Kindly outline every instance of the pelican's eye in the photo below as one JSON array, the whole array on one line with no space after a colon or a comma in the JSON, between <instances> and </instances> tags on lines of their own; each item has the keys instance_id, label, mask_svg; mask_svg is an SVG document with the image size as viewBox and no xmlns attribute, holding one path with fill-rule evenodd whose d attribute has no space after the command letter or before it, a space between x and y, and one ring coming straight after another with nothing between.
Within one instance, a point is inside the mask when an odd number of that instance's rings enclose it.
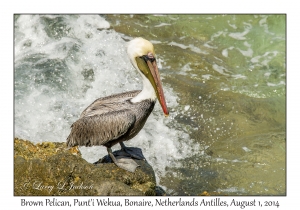
<instances>
[{"instance_id":1,"label":"pelican's eye","mask_svg":"<svg viewBox=\"0 0 300 210\"><path fill-rule=\"evenodd\" d=\"M144 55L139 58L142 58L146 63L148 60L152 63L156 60L152 53L148 53L147 55Z\"/></svg>"}]
</instances>

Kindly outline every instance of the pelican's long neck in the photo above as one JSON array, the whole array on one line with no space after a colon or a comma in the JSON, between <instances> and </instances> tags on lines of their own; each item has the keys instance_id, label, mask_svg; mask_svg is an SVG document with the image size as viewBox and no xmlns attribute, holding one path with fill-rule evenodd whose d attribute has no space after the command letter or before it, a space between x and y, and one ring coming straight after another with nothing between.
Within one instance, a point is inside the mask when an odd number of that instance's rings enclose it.
<instances>
[{"instance_id":1,"label":"pelican's long neck","mask_svg":"<svg viewBox=\"0 0 300 210\"><path fill-rule=\"evenodd\" d=\"M131 99L132 104L133 103L137 103L140 102L144 100L150 99L150 100L154 101L156 100L156 96L155 91L150 82L143 74L139 72L143 79L143 88L141 92L138 95Z\"/></svg>"},{"instance_id":2,"label":"pelican's long neck","mask_svg":"<svg viewBox=\"0 0 300 210\"><path fill-rule=\"evenodd\" d=\"M143 80L143 89L138 95L131 99L131 102L135 103L140 102L144 100L151 99L149 100L155 101L156 99L156 94L154 89L150 82L147 78L141 71L137 65L136 58L145 55L150 52L154 53L153 45L148 41L142 38L135 38L128 43L127 51L130 61L135 69L138 71L141 76Z\"/></svg>"}]
</instances>

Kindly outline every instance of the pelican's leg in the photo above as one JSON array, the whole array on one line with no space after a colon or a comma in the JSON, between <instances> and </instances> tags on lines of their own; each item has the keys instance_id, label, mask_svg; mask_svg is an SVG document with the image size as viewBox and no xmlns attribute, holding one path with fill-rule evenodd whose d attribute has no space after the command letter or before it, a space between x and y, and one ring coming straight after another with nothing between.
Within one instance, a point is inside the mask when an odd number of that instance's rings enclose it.
<instances>
[{"instance_id":1,"label":"pelican's leg","mask_svg":"<svg viewBox=\"0 0 300 210\"><path fill-rule=\"evenodd\" d=\"M118 166L118 163L116 162L118 162L114 155L113 156L112 149L108 147L107 147L107 151L109 155L115 164Z\"/></svg>"},{"instance_id":2,"label":"pelican's leg","mask_svg":"<svg viewBox=\"0 0 300 210\"><path fill-rule=\"evenodd\" d=\"M113 161L118 167L131 172L134 172L135 170L139 165L133 160L129 158L118 159L113 155L112 150L111 148L107 147L107 151L109 155Z\"/></svg>"},{"instance_id":3,"label":"pelican's leg","mask_svg":"<svg viewBox=\"0 0 300 210\"><path fill-rule=\"evenodd\" d=\"M130 148L126 147L124 143L123 142L119 142L123 151L130 155L130 157L140 160L145 160L145 157L136 153L133 152Z\"/></svg>"}]
</instances>

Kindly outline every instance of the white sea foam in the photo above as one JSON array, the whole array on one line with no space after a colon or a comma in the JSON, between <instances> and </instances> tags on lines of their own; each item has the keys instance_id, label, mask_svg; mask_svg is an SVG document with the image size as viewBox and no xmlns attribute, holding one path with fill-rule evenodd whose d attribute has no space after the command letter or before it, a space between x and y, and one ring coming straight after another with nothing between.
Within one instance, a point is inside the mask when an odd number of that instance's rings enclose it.
<instances>
[{"instance_id":1,"label":"white sea foam","mask_svg":"<svg viewBox=\"0 0 300 210\"><path fill-rule=\"evenodd\" d=\"M203 75L201 75L203 79L209 80L212 76L213 75L207 74Z\"/></svg>"},{"instance_id":2,"label":"white sea foam","mask_svg":"<svg viewBox=\"0 0 300 210\"><path fill-rule=\"evenodd\" d=\"M228 72L228 71L225 67L217 65L218 64L213 64L212 66L214 70L215 70L221 74L224 75L228 75L228 74L224 72Z\"/></svg>"},{"instance_id":3,"label":"white sea foam","mask_svg":"<svg viewBox=\"0 0 300 210\"><path fill-rule=\"evenodd\" d=\"M242 147L242 149L246 152L250 152L251 150L250 149L246 147Z\"/></svg>"},{"instance_id":4,"label":"white sea foam","mask_svg":"<svg viewBox=\"0 0 300 210\"><path fill-rule=\"evenodd\" d=\"M275 57L277 56L278 52L279 51L274 51L270 52L266 52L262 55L254 56L256 57L251 58L251 62L255 64L256 65L262 65L267 66L270 61Z\"/></svg>"},{"instance_id":5,"label":"white sea foam","mask_svg":"<svg viewBox=\"0 0 300 210\"><path fill-rule=\"evenodd\" d=\"M217 32L212 35L211 34L211 39L209 40L213 41L214 39L215 38L220 36L223 35L227 34L228 33L223 31L219 31Z\"/></svg>"},{"instance_id":6,"label":"white sea foam","mask_svg":"<svg viewBox=\"0 0 300 210\"><path fill-rule=\"evenodd\" d=\"M189 72L192 70L190 66L190 63L186 63L182 68L181 66L181 71L180 69L179 74L186 75L191 74Z\"/></svg>"},{"instance_id":7,"label":"white sea foam","mask_svg":"<svg viewBox=\"0 0 300 210\"><path fill-rule=\"evenodd\" d=\"M271 74L271 72L268 72L264 73L265 78L266 77L269 77Z\"/></svg>"},{"instance_id":8,"label":"white sea foam","mask_svg":"<svg viewBox=\"0 0 300 210\"><path fill-rule=\"evenodd\" d=\"M209 41L205 43L202 45L208 48L215 49L219 48L218 47L209 45L210 42L211 44L211 41Z\"/></svg>"},{"instance_id":9,"label":"white sea foam","mask_svg":"<svg viewBox=\"0 0 300 210\"><path fill-rule=\"evenodd\" d=\"M60 16L67 27L65 34L59 38L49 36L46 32L42 17L35 15L22 15L16 20L15 67L15 136L36 142L47 141L64 142L70 131L70 125L77 120L83 109L99 97L117 93L142 88L139 76L130 63L126 53L126 44L119 33L109 29L109 23L98 15ZM164 175L166 166L179 166L178 160L193 154L193 149L197 151L197 145L191 143L189 135L174 128L176 111L170 112L168 119L163 116L161 108L158 103L141 132L133 139L125 144L129 146L140 147L147 159L159 175ZM93 162L107 154L106 149L101 147L80 148L84 158L89 162ZM164 89L168 106L172 111L177 105L177 96L168 85L164 83ZM45 17L54 20L59 16L53 15ZM116 145L112 150L119 149ZM164 74L161 70L162 79ZM159 61L159 66L163 65Z\"/></svg>"},{"instance_id":10,"label":"white sea foam","mask_svg":"<svg viewBox=\"0 0 300 210\"><path fill-rule=\"evenodd\" d=\"M189 49L194 52L201 54L208 54L205 50L201 50L201 49L191 44L187 46L183 44L177 43L173 41L167 44L171 46L176 46L181 48L182 49Z\"/></svg>"},{"instance_id":11,"label":"white sea foam","mask_svg":"<svg viewBox=\"0 0 300 210\"><path fill-rule=\"evenodd\" d=\"M232 46L231 47L223 49L222 51L222 55L225 57L228 57L228 50L231 50L235 48Z\"/></svg>"},{"instance_id":12,"label":"white sea foam","mask_svg":"<svg viewBox=\"0 0 300 210\"><path fill-rule=\"evenodd\" d=\"M249 33L249 30L246 30L242 32L229 33L228 35L233 38L237 40L245 40L245 38L246 40L245 35Z\"/></svg>"},{"instance_id":13,"label":"white sea foam","mask_svg":"<svg viewBox=\"0 0 300 210\"><path fill-rule=\"evenodd\" d=\"M251 46L248 42L244 42L244 45L249 48L247 50L243 50L239 48L238 49L244 56L248 57L252 57L253 55L253 49L252 51Z\"/></svg>"},{"instance_id":14,"label":"white sea foam","mask_svg":"<svg viewBox=\"0 0 300 210\"><path fill-rule=\"evenodd\" d=\"M155 27L159 27L168 26L172 24L165 23L161 23L158 25L153 26Z\"/></svg>"},{"instance_id":15,"label":"white sea foam","mask_svg":"<svg viewBox=\"0 0 300 210\"><path fill-rule=\"evenodd\" d=\"M235 79L247 79L247 76L239 74L234 74L236 75L230 75Z\"/></svg>"},{"instance_id":16,"label":"white sea foam","mask_svg":"<svg viewBox=\"0 0 300 210\"><path fill-rule=\"evenodd\" d=\"M273 35L275 34L271 32L270 32L268 28L267 20L268 16L262 16L262 18L259 22L259 25L264 28L265 33L267 33Z\"/></svg>"},{"instance_id":17,"label":"white sea foam","mask_svg":"<svg viewBox=\"0 0 300 210\"><path fill-rule=\"evenodd\" d=\"M228 19L227 23L228 21L228 25L234 29L237 29L237 26L234 24L230 24L230 21Z\"/></svg>"},{"instance_id":18,"label":"white sea foam","mask_svg":"<svg viewBox=\"0 0 300 210\"><path fill-rule=\"evenodd\" d=\"M190 109L190 105L186 105L184 108L185 111L188 111Z\"/></svg>"},{"instance_id":19,"label":"white sea foam","mask_svg":"<svg viewBox=\"0 0 300 210\"><path fill-rule=\"evenodd\" d=\"M173 41L168 44L169 45L174 46L172 45L179 47L183 49L187 49L189 47L183 44L177 43Z\"/></svg>"},{"instance_id":20,"label":"white sea foam","mask_svg":"<svg viewBox=\"0 0 300 210\"><path fill-rule=\"evenodd\" d=\"M267 82L267 85L270 86L275 87L276 86L285 85L285 82L284 81L280 81L280 82L276 84L274 83Z\"/></svg>"},{"instance_id":21,"label":"white sea foam","mask_svg":"<svg viewBox=\"0 0 300 210\"><path fill-rule=\"evenodd\" d=\"M242 32L233 32L228 34L228 36L229 36L237 40L245 40L246 38L245 36L249 33L252 27L251 24L247 23L244 23L245 27L245 30Z\"/></svg>"}]
</instances>

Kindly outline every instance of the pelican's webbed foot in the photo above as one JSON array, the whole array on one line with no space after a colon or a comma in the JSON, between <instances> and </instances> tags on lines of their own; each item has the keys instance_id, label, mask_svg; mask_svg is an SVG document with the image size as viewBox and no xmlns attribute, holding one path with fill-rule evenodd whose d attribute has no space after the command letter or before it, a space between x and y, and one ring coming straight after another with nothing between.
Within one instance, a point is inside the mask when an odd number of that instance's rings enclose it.
<instances>
[{"instance_id":1,"label":"pelican's webbed foot","mask_svg":"<svg viewBox=\"0 0 300 210\"><path fill-rule=\"evenodd\" d=\"M113 162L120 168L121 168L130 172L135 172L136 169L139 165L132 159L128 157L124 156L117 156L117 159L112 152L111 148L107 148L108 153Z\"/></svg>"},{"instance_id":2,"label":"pelican's webbed foot","mask_svg":"<svg viewBox=\"0 0 300 210\"><path fill-rule=\"evenodd\" d=\"M124 143L122 142L120 142L120 143L122 150L123 151L129 155L130 157L140 160L145 160L145 158L142 153L141 149L133 147L126 147Z\"/></svg>"}]
</instances>

